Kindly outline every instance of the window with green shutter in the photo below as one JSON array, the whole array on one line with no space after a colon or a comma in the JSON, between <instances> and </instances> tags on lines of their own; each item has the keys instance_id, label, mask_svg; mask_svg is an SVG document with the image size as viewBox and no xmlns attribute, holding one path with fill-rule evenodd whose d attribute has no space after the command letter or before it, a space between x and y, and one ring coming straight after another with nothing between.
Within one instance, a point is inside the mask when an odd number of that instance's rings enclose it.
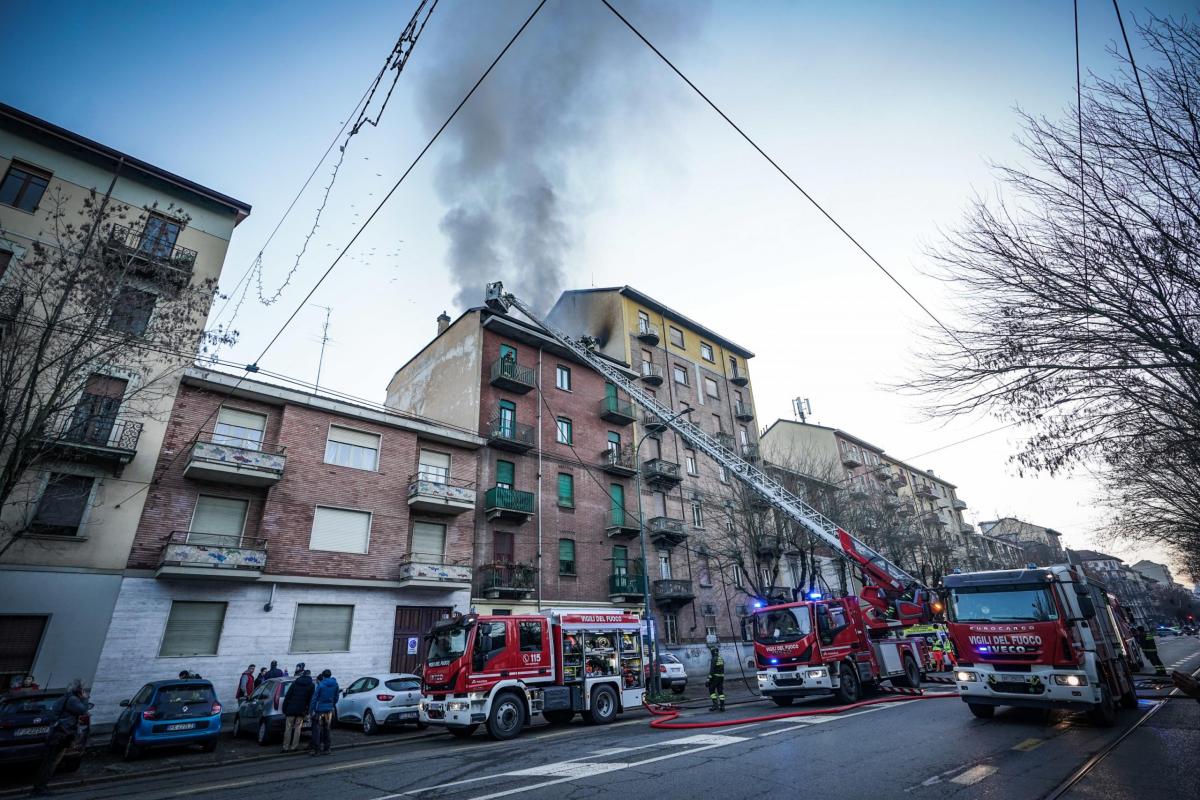
<instances>
[{"instance_id":1,"label":"window with green shutter","mask_svg":"<svg viewBox=\"0 0 1200 800\"><path fill-rule=\"evenodd\" d=\"M575 542L571 539L559 539L559 573L565 575L574 575L576 570L575 557Z\"/></svg>"},{"instance_id":2,"label":"window with green shutter","mask_svg":"<svg viewBox=\"0 0 1200 800\"><path fill-rule=\"evenodd\" d=\"M558 505L565 507L574 507L574 483L572 474L563 473L559 473L558 478Z\"/></svg>"},{"instance_id":3,"label":"window with green shutter","mask_svg":"<svg viewBox=\"0 0 1200 800\"><path fill-rule=\"evenodd\" d=\"M514 485L515 477L515 466L513 462L502 460L498 460L496 464L496 485L501 488L512 489Z\"/></svg>"}]
</instances>

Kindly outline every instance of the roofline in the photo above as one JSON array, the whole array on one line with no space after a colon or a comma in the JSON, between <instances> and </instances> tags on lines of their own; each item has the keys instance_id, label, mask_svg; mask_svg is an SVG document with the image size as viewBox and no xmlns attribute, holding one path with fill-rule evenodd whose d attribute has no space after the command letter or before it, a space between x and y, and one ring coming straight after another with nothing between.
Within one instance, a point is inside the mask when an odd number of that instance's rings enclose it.
<instances>
[{"instance_id":1,"label":"roofline","mask_svg":"<svg viewBox=\"0 0 1200 800\"><path fill-rule=\"evenodd\" d=\"M538 341L545 348L572 361L583 366L589 366L570 350L562 345L543 329L531 322L526 322L505 314L500 314L488 309L481 323L483 328L493 328L507 326L517 329L521 333ZM610 365L625 372L629 378L635 379L639 376L627 363L593 350L594 355L610 363Z\"/></svg>"},{"instance_id":2,"label":"roofline","mask_svg":"<svg viewBox=\"0 0 1200 800\"><path fill-rule=\"evenodd\" d=\"M19 125L35 130L43 134L66 142L116 164L123 164L154 178L166 182L231 210L235 215L235 225L250 214L252 208L249 204L231 197L106 145L100 143L4 103L0 102L0 117L8 117Z\"/></svg>"},{"instance_id":3,"label":"roofline","mask_svg":"<svg viewBox=\"0 0 1200 800\"><path fill-rule=\"evenodd\" d=\"M560 296L559 301L568 294L615 292L631 298L649 307L661 315L673 318L738 355L747 359L755 357L753 352L721 335L644 293L628 285L623 286L565 290Z\"/></svg>"},{"instance_id":4,"label":"roofline","mask_svg":"<svg viewBox=\"0 0 1200 800\"><path fill-rule=\"evenodd\" d=\"M389 384L406 368L437 341L443 334L451 329L471 313L485 310L485 306L476 306L465 309L462 313L447 325L445 330L439 332L399 367L395 370L391 379L389 379Z\"/></svg>"},{"instance_id":5,"label":"roofline","mask_svg":"<svg viewBox=\"0 0 1200 800\"><path fill-rule=\"evenodd\" d=\"M987 524L996 525L1002 522L1010 520L1017 523L1039 529L1049 535L1057 536L1061 537L1063 534L1055 529L1028 522L1012 516L1000 517L994 520L981 520L978 524L981 526Z\"/></svg>"}]
</instances>

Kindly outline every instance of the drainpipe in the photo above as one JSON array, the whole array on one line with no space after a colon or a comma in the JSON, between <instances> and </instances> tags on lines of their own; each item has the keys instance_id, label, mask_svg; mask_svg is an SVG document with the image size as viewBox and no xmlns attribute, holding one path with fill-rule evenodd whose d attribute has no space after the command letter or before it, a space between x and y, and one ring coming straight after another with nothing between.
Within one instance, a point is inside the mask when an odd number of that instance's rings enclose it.
<instances>
[{"instance_id":1,"label":"drainpipe","mask_svg":"<svg viewBox=\"0 0 1200 800\"><path fill-rule=\"evenodd\" d=\"M537 581L536 602L538 611L542 610L543 560L542 484L543 468L543 449L542 445L543 427L543 409L544 401L542 390L543 348L539 346L536 383L536 390L538 398L537 409L537 480L536 484L537 494L536 506L537 524L536 558L537 574Z\"/></svg>"}]
</instances>

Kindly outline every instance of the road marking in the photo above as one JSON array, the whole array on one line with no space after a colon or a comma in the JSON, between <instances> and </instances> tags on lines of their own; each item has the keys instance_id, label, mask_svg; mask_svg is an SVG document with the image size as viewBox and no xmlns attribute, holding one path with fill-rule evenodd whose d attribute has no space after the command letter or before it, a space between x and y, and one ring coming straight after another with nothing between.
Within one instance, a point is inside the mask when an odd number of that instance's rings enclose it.
<instances>
[{"instance_id":1,"label":"road marking","mask_svg":"<svg viewBox=\"0 0 1200 800\"><path fill-rule=\"evenodd\" d=\"M505 776L532 777L563 776L570 775L581 778L626 768L628 764L620 762L577 762L561 762L538 766L506 773Z\"/></svg>"},{"instance_id":2,"label":"road marking","mask_svg":"<svg viewBox=\"0 0 1200 800\"><path fill-rule=\"evenodd\" d=\"M364 766L389 762L396 760L395 757L384 758L369 760L352 762L345 764L325 768L320 772L332 772L356 768Z\"/></svg>"},{"instance_id":3,"label":"road marking","mask_svg":"<svg viewBox=\"0 0 1200 800\"><path fill-rule=\"evenodd\" d=\"M1031 751L1044 744L1045 740L1038 738L1028 738L1017 744L1010 749L1023 752Z\"/></svg>"},{"instance_id":4,"label":"road marking","mask_svg":"<svg viewBox=\"0 0 1200 800\"><path fill-rule=\"evenodd\" d=\"M799 724L790 726L758 734L759 738L767 737L789 732L808 727L810 726L806 723L801 723Z\"/></svg>"},{"instance_id":5,"label":"road marking","mask_svg":"<svg viewBox=\"0 0 1200 800\"><path fill-rule=\"evenodd\" d=\"M258 782L257 780L245 780L241 781L210 785L183 790L173 793L178 796L203 793L215 790L240 787L254 784Z\"/></svg>"},{"instance_id":6,"label":"road marking","mask_svg":"<svg viewBox=\"0 0 1200 800\"><path fill-rule=\"evenodd\" d=\"M699 734L666 741L659 743L662 745L710 745L731 744L740 741L745 741L749 738L729 735L703 734Z\"/></svg>"},{"instance_id":7,"label":"road marking","mask_svg":"<svg viewBox=\"0 0 1200 800\"><path fill-rule=\"evenodd\" d=\"M997 767L989 765L978 765L967 770L956 777L952 778L950 782L960 785L967 786L973 785L985 779L997 771Z\"/></svg>"}]
</instances>

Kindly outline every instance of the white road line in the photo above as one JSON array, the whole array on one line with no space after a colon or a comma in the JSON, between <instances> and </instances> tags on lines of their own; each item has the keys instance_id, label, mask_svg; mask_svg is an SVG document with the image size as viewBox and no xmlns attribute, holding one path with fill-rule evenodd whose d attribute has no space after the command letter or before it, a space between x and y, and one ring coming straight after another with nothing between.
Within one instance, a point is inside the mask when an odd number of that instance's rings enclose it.
<instances>
[{"instance_id":1,"label":"white road line","mask_svg":"<svg viewBox=\"0 0 1200 800\"><path fill-rule=\"evenodd\" d=\"M256 779L246 780L205 786L176 791L173 795L180 796L193 794L197 794L214 790L240 787L254 784L258 782Z\"/></svg>"},{"instance_id":2,"label":"white road line","mask_svg":"<svg viewBox=\"0 0 1200 800\"><path fill-rule=\"evenodd\" d=\"M388 762L395 760L395 757L384 758L362 761L352 762L326 768L319 771L324 772L332 772L339 771Z\"/></svg>"},{"instance_id":3,"label":"white road line","mask_svg":"<svg viewBox=\"0 0 1200 800\"><path fill-rule=\"evenodd\" d=\"M978 765L967 770L956 777L952 778L950 782L960 785L967 786L975 784L985 779L997 771L997 767L989 765Z\"/></svg>"},{"instance_id":4,"label":"white road line","mask_svg":"<svg viewBox=\"0 0 1200 800\"><path fill-rule=\"evenodd\" d=\"M810 726L806 723L801 723L799 724L790 726L758 734L759 738L763 738L793 731Z\"/></svg>"},{"instance_id":5,"label":"white road line","mask_svg":"<svg viewBox=\"0 0 1200 800\"><path fill-rule=\"evenodd\" d=\"M581 778L626 768L628 764L619 762L558 762L505 773L506 776L526 777L571 776Z\"/></svg>"}]
</instances>

